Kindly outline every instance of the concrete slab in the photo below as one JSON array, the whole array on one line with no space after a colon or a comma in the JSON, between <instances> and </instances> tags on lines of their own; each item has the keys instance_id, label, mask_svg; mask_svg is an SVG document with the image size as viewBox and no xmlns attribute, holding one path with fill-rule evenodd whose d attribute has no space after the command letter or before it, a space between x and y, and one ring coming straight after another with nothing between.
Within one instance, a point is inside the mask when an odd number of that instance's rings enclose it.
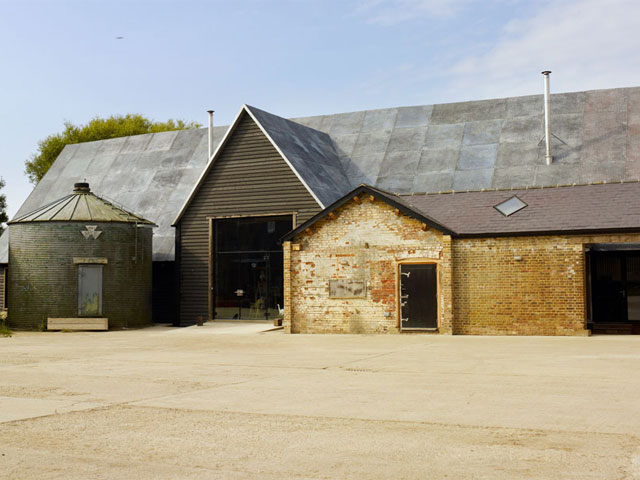
<instances>
[{"instance_id":1,"label":"concrete slab","mask_svg":"<svg viewBox=\"0 0 640 480\"><path fill-rule=\"evenodd\" d=\"M176 328L160 326L142 330L93 333L17 333L0 341L0 470L5 478L83 479L88 478L232 479L329 478L450 478L515 479L640 478L640 375L640 336L549 337L458 337L411 335L286 335L279 332L259 333L269 324L249 322L212 322L202 327Z\"/></svg>"}]
</instances>

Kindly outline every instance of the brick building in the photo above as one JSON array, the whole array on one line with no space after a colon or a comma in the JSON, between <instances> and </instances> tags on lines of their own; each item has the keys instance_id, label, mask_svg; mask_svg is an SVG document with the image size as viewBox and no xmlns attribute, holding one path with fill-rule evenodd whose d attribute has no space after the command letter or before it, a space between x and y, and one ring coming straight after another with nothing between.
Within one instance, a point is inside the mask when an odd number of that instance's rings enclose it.
<instances>
[{"instance_id":1,"label":"brick building","mask_svg":"<svg viewBox=\"0 0 640 480\"><path fill-rule=\"evenodd\" d=\"M640 182L626 183L398 196L369 186L360 186L285 236L285 330L295 333L368 333L427 332L447 334L584 335L592 331L640 334Z\"/></svg>"}]
</instances>

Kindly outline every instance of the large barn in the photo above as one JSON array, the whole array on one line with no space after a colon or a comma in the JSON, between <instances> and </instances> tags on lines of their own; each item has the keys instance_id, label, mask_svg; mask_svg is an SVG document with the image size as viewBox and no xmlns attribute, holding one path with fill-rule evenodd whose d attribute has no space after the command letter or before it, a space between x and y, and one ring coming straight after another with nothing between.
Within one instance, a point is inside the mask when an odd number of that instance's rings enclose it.
<instances>
[{"instance_id":1,"label":"large barn","mask_svg":"<svg viewBox=\"0 0 640 480\"><path fill-rule=\"evenodd\" d=\"M64 195L70 184L87 179L98 196L116 200L127 209L158 224L153 240L153 320L184 326L194 324L197 318L271 319L290 306L285 299L286 264L280 240L289 232L308 222L364 183L393 196L445 192L474 192L522 188L637 181L640 176L640 87L556 94L551 96L551 136L552 162L545 161L544 96L538 95L458 103L393 108L300 118L285 119L245 104L230 127L215 128L213 153L210 159L207 129L157 133L67 146L16 215L34 210ZM459 231L449 227L471 205L463 204L438 217L442 235L455 236ZM610 242L597 240L598 248L611 249L622 242L625 257L640 249L634 237L612 237ZM626 233L640 232L635 216L623 215L616 227ZM498 333L564 333L559 329L502 328ZM579 320L586 331L592 308L585 308ZM589 227L597 230L602 217L594 211ZM629 308L611 321L629 323ZM427 218L431 206L410 207ZM0 254L7 250L7 234L0 237ZM626 269L625 285L631 285L634 273ZM590 282L592 273L583 273L582 284ZM392 268L400 272L402 262L397 258ZM484 333L479 329L458 333ZM330 277L323 284L329 292ZM288 293L303 296L303 290ZM478 231L479 236L496 233Z\"/></svg>"}]
</instances>

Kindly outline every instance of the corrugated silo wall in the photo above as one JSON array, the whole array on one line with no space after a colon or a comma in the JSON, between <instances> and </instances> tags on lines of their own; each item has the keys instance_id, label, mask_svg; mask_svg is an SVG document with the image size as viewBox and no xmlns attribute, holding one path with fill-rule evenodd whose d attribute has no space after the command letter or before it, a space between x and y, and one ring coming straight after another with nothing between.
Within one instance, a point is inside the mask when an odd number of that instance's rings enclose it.
<instances>
[{"instance_id":1,"label":"corrugated silo wall","mask_svg":"<svg viewBox=\"0 0 640 480\"><path fill-rule=\"evenodd\" d=\"M136 228L136 224L92 222L102 233L96 238L83 236L81 232L87 230L85 223L59 222L34 222L12 224L9 251L10 263L14 268L9 269L8 281L9 287L8 292L10 309L8 323L12 328L27 329L36 329L45 327L47 318L78 317L78 263L78 259L92 259L107 258L107 264L103 265L102 290L103 299L101 316L109 319L109 328L140 327L151 324L152 252L152 228Z\"/></svg>"}]
</instances>

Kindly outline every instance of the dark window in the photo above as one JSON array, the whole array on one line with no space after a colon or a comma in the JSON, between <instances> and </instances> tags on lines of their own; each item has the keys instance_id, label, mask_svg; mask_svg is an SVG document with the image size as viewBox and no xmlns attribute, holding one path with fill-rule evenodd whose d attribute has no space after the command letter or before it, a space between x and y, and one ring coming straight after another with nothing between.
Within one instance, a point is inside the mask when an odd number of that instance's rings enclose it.
<instances>
[{"instance_id":1,"label":"dark window","mask_svg":"<svg viewBox=\"0 0 640 480\"><path fill-rule=\"evenodd\" d=\"M277 317L283 305L283 253L279 239L292 229L292 215L217 219L213 223L214 238L213 247L215 307L214 318L229 319L271 319Z\"/></svg>"}]
</instances>

